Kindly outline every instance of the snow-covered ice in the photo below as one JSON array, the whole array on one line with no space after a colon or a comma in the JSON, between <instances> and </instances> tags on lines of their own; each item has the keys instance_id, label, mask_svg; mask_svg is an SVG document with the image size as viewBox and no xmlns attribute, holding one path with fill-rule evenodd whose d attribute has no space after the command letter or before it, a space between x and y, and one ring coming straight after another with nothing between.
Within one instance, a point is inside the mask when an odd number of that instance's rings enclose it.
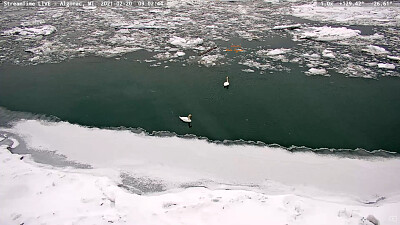
<instances>
[{"instance_id":1,"label":"snow-covered ice","mask_svg":"<svg viewBox=\"0 0 400 225\"><path fill-rule=\"evenodd\" d=\"M326 69L322 68L310 68L306 73L306 74L313 75L319 75L330 76L327 73Z\"/></svg>"},{"instance_id":2,"label":"snow-covered ice","mask_svg":"<svg viewBox=\"0 0 400 225\"><path fill-rule=\"evenodd\" d=\"M24 28L17 27L7 30L2 33L5 35L19 35L26 36L45 35L49 35L56 31L57 30L56 27L55 27L51 25L42 25L44 26L34 27L22 27Z\"/></svg>"},{"instance_id":3,"label":"snow-covered ice","mask_svg":"<svg viewBox=\"0 0 400 225\"><path fill-rule=\"evenodd\" d=\"M300 39L311 39L319 41L337 41L352 38L358 36L361 32L358 30L351 29L344 27L336 27L324 26L322 27L309 27L296 30L295 33Z\"/></svg>"},{"instance_id":4,"label":"snow-covered ice","mask_svg":"<svg viewBox=\"0 0 400 225\"><path fill-rule=\"evenodd\" d=\"M324 57L331 58L335 58L335 54L334 56L333 51L326 49L324 51L323 49L322 56Z\"/></svg>"},{"instance_id":5,"label":"snow-covered ice","mask_svg":"<svg viewBox=\"0 0 400 225\"><path fill-rule=\"evenodd\" d=\"M176 37L177 36L170 38L169 43L176 46L186 48L192 48L198 45L203 43L203 39L199 38L186 38Z\"/></svg>"},{"instance_id":6,"label":"snow-covered ice","mask_svg":"<svg viewBox=\"0 0 400 225\"><path fill-rule=\"evenodd\" d=\"M363 50L363 51L368 52L372 54L388 54L389 52L384 48L379 46L369 45L364 49Z\"/></svg>"},{"instance_id":7,"label":"snow-covered ice","mask_svg":"<svg viewBox=\"0 0 400 225\"><path fill-rule=\"evenodd\" d=\"M342 7L338 6L332 7L321 7L316 2L312 3L308 3L299 5L292 6L291 15L307 19L318 21L326 21L338 23L344 23L358 25L365 25L388 26L394 26L399 25L399 20L400 8L394 5L392 6L382 7L369 5L361 7L354 6L352 7Z\"/></svg>"},{"instance_id":8,"label":"snow-covered ice","mask_svg":"<svg viewBox=\"0 0 400 225\"><path fill-rule=\"evenodd\" d=\"M291 153L278 148L247 146L227 146L208 143L203 140L190 140L173 137L166 138L152 137L127 131L108 130L82 127L63 122L45 122L26 120L17 123L7 130L21 136L29 147L38 150L53 150L71 160L93 164L93 169L79 169L71 167L59 168L34 162L30 156L21 157L10 153L4 144L0 146L0 174L2 182L0 182L0 224L6 224L152 224L190 224L194 221L198 224L287 224L310 225L331 224L366 225L375 219L382 224L393 225L397 224L400 210L400 198L399 194L400 180L396 175L400 169L399 158L368 159L346 158L308 153ZM130 192L121 185L123 177L119 176L121 170L126 171L130 170L146 179L150 177L161 179L165 182L183 182L186 184L156 193L140 195Z\"/></svg>"},{"instance_id":9,"label":"snow-covered ice","mask_svg":"<svg viewBox=\"0 0 400 225\"><path fill-rule=\"evenodd\" d=\"M393 70L395 69L395 65L394 64L386 63L379 63L377 64L378 68L381 68Z\"/></svg>"}]
</instances>

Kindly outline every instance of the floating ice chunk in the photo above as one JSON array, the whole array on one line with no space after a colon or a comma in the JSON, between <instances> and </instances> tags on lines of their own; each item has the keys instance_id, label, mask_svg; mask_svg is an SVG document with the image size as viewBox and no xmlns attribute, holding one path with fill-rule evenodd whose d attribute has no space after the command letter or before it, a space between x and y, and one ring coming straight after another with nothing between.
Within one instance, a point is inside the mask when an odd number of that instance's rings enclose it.
<instances>
[{"instance_id":1,"label":"floating ice chunk","mask_svg":"<svg viewBox=\"0 0 400 225\"><path fill-rule=\"evenodd\" d=\"M40 25L45 23L45 21L41 19L32 19L34 20L29 20L21 23L21 25L25 27L30 26L35 26Z\"/></svg>"},{"instance_id":2,"label":"floating ice chunk","mask_svg":"<svg viewBox=\"0 0 400 225\"><path fill-rule=\"evenodd\" d=\"M97 54L105 57L113 57L115 56L124 54L129 52L133 52L142 49L138 47L113 47L115 48L104 49L100 51L97 52Z\"/></svg>"},{"instance_id":3,"label":"floating ice chunk","mask_svg":"<svg viewBox=\"0 0 400 225\"><path fill-rule=\"evenodd\" d=\"M204 56L199 60L199 64L200 64L204 65L208 67L211 66L215 66L220 59L224 58L224 56L219 54L215 54L217 55L208 55Z\"/></svg>"},{"instance_id":4,"label":"floating ice chunk","mask_svg":"<svg viewBox=\"0 0 400 225\"><path fill-rule=\"evenodd\" d=\"M400 57L398 56L394 56L388 55L387 57L388 59L400 61Z\"/></svg>"},{"instance_id":5,"label":"floating ice chunk","mask_svg":"<svg viewBox=\"0 0 400 225\"><path fill-rule=\"evenodd\" d=\"M315 53L311 54L306 53L302 55L305 57L313 60L317 60L320 59L320 55L319 55Z\"/></svg>"},{"instance_id":6,"label":"floating ice chunk","mask_svg":"<svg viewBox=\"0 0 400 225\"><path fill-rule=\"evenodd\" d=\"M354 37L360 35L361 31L357 30L350 29L345 27L333 27L326 26L322 27L312 27L299 29L295 34L299 34L299 38L304 39L310 39L320 41L337 41L346 39Z\"/></svg>"},{"instance_id":7,"label":"floating ice chunk","mask_svg":"<svg viewBox=\"0 0 400 225\"><path fill-rule=\"evenodd\" d=\"M186 54L183 52L176 52L176 55L179 57L184 56Z\"/></svg>"},{"instance_id":8,"label":"floating ice chunk","mask_svg":"<svg viewBox=\"0 0 400 225\"><path fill-rule=\"evenodd\" d=\"M385 48L377 46L372 45L368 45L364 50L363 48L363 51L368 52L372 54L385 54L389 53Z\"/></svg>"},{"instance_id":9,"label":"floating ice chunk","mask_svg":"<svg viewBox=\"0 0 400 225\"><path fill-rule=\"evenodd\" d=\"M269 56L274 56L284 54L291 51L290 49L281 48L277 49L269 50L266 55Z\"/></svg>"},{"instance_id":10,"label":"floating ice chunk","mask_svg":"<svg viewBox=\"0 0 400 225\"><path fill-rule=\"evenodd\" d=\"M199 38L191 38L187 39L175 36L169 39L169 43L173 45L178 46L185 48L192 48L203 43L203 39Z\"/></svg>"},{"instance_id":11,"label":"floating ice chunk","mask_svg":"<svg viewBox=\"0 0 400 225\"><path fill-rule=\"evenodd\" d=\"M291 25L285 25L275 26L271 29L274 30L279 30L286 29L291 30L296 29L301 27L301 24L293 24Z\"/></svg>"},{"instance_id":12,"label":"floating ice chunk","mask_svg":"<svg viewBox=\"0 0 400 225\"><path fill-rule=\"evenodd\" d=\"M384 37L385 36L377 33L373 34L375 35L361 36L363 35L359 36L359 38L367 40L383 39Z\"/></svg>"},{"instance_id":13,"label":"floating ice chunk","mask_svg":"<svg viewBox=\"0 0 400 225\"><path fill-rule=\"evenodd\" d=\"M325 49L322 53L323 58L324 57L331 58L335 58L335 56L331 50L329 50Z\"/></svg>"},{"instance_id":14,"label":"floating ice chunk","mask_svg":"<svg viewBox=\"0 0 400 225\"><path fill-rule=\"evenodd\" d=\"M378 64L378 68L390 69L393 70L395 69L395 65L394 64L386 63L378 63L377 66Z\"/></svg>"},{"instance_id":15,"label":"floating ice chunk","mask_svg":"<svg viewBox=\"0 0 400 225\"><path fill-rule=\"evenodd\" d=\"M280 2L280 0L265 0L263 1L267 3L271 3L275 4Z\"/></svg>"},{"instance_id":16,"label":"floating ice chunk","mask_svg":"<svg viewBox=\"0 0 400 225\"><path fill-rule=\"evenodd\" d=\"M262 69L260 70L265 70L272 67L270 66L272 65L266 64L261 64L260 62L254 61L250 59L247 60L243 62L240 62L238 63L252 68Z\"/></svg>"},{"instance_id":17,"label":"floating ice chunk","mask_svg":"<svg viewBox=\"0 0 400 225\"><path fill-rule=\"evenodd\" d=\"M12 149L17 148L15 147L19 146L19 144L18 140L17 140L14 138L10 138L12 137L8 138L12 141L12 145L9 147Z\"/></svg>"},{"instance_id":18,"label":"floating ice chunk","mask_svg":"<svg viewBox=\"0 0 400 225\"><path fill-rule=\"evenodd\" d=\"M242 69L242 71L247 73L251 73L256 72L254 70L250 69Z\"/></svg>"},{"instance_id":19,"label":"floating ice chunk","mask_svg":"<svg viewBox=\"0 0 400 225\"><path fill-rule=\"evenodd\" d=\"M306 73L310 75L319 75L330 76L327 73L326 69L322 68L320 69L314 68L310 68Z\"/></svg>"},{"instance_id":20,"label":"floating ice chunk","mask_svg":"<svg viewBox=\"0 0 400 225\"><path fill-rule=\"evenodd\" d=\"M339 73L345 74L350 77L359 77L372 79L370 78L376 78L376 73L368 68L365 67L360 65L356 65L352 63L350 63L346 65L345 64L343 68L339 69Z\"/></svg>"},{"instance_id":21,"label":"floating ice chunk","mask_svg":"<svg viewBox=\"0 0 400 225\"><path fill-rule=\"evenodd\" d=\"M24 51L37 55L46 55L50 53L55 52L59 50L60 46L56 45L54 45L54 42L44 41L42 45L39 46L34 48L27 49Z\"/></svg>"},{"instance_id":22,"label":"floating ice chunk","mask_svg":"<svg viewBox=\"0 0 400 225\"><path fill-rule=\"evenodd\" d=\"M175 57L177 57L176 53L175 55L173 55L169 52L163 52L165 53L160 53L153 56L155 58L161 60L165 60Z\"/></svg>"},{"instance_id":23,"label":"floating ice chunk","mask_svg":"<svg viewBox=\"0 0 400 225\"><path fill-rule=\"evenodd\" d=\"M16 27L9 30L3 32L4 35L12 35L31 36L42 35L46 36L56 31L56 27L55 27L51 25L44 25L42 26L30 28L24 28Z\"/></svg>"}]
</instances>

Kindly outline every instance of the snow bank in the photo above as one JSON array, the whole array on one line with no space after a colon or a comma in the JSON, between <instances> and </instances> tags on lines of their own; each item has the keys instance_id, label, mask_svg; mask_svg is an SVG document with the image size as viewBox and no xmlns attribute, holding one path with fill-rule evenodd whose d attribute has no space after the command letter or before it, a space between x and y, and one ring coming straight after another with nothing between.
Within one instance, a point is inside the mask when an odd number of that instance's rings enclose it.
<instances>
[{"instance_id":1,"label":"snow bank","mask_svg":"<svg viewBox=\"0 0 400 225\"><path fill-rule=\"evenodd\" d=\"M2 179L0 186L0 209L0 224L6 224L137 224L147 225L160 224L194 224L218 225L225 224L237 225L246 224L277 224L320 225L322 220L326 224L341 224L358 225L367 220L379 221L388 225L397 224L393 219L398 213L399 203L384 204L379 207L371 207L367 205L343 203L335 203L331 200L320 200L292 194L276 195L268 195L252 191L240 190L225 190L226 186L222 186L213 190L199 187L175 190L154 195L142 196L130 193L118 187L116 183L105 177L91 174L87 171L68 169L62 170L33 163L28 157L21 161L18 155L13 155L0 145L0 175Z\"/></svg>"},{"instance_id":2,"label":"snow bank","mask_svg":"<svg viewBox=\"0 0 400 225\"><path fill-rule=\"evenodd\" d=\"M32 27L33 28L23 27L24 28L16 27L11 29L3 32L4 35L12 35L31 36L42 35L46 36L51 34L57 30L56 27L55 27L51 25L42 25L44 26Z\"/></svg>"},{"instance_id":3,"label":"snow bank","mask_svg":"<svg viewBox=\"0 0 400 225\"><path fill-rule=\"evenodd\" d=\"M39 150L51 150L66 156L68 160L90 165L94 168L108 168L118 171L122 169L127 172L172 183L194 183L204 180L228 184L250 184L258 186L266 192L271 191L268 187L263 188L267 179L295 188L304 195L315 194L314 188L322 191L364 199L375 198L376 194L388 198L400 190L400 177L395 175L400 171L400 159L396 158L388 159L367 160L315 155L311 153L293 153L277 148L249 146L228 146L211 144L203 140L189 140L176 137L162 138L133 133L129 131L122 131L87 128L63 122L53 123L30 120L17 122L13 128L6 130L22 137L28 147Z\"/></svg>"},{"instance_id":4,"label":"snow bank","mask_svg":"<svg viewBox=\"0 0 400 225\"><path fill-rule=\"evenodd\" d=\"M325 26L321 27L312 27L304 28L296 30L295 34L297 34L300 39L310 39L320 41L336 41L348 39L356 36L360 35L361 32L359 30L355 30L344 27L336 27Z\"/></svg>"},{"instance_id":5,"label":"snow bank","mask_svg":"<svg viewBox=\"0 0 400 225\"><path fill-rule=\"evenodd\" d=\"M117 164L124 167L134 164L136 168L146 166L148 162L137 163L137 159L146 155L160 164L156 173L164 171L163 159L172 160L178 164L187 163L197 165L206 158L222 164L213 168L237 176L240 170L243 175L252 176L255 171L249 170L249 166L256 168L259 173L267 172L261 165L275 164L272 173L281 173L281 169L293 167L300 163L302 169L319 171L306 177L317 179L316 174L321 173L322 182L331 181L336 173L354 180L349 183L342 183L343 187L360 183L360 191L371 186L384 186L389 189L398 179L398 159L372 161L338 159L301 153L297 154L285 153L281 161L272 156L284 153L279 150L240 146L230 147L208 144L202 141L186 140L174 138L158 138L135 134L125 131L113 131L85 128L64 123L53 123L43 124L33 121L19 123L17 130L24 127L29 129L23 132L30 145L44 144L50 148L61 146L60 151L79 155L80 160L88 156L98 161L102 157L105 161L102 167L92 169L56 168L48 165L36 164L28 155L21 160L20 155L13 155L7 150L5 145L0 146L0 200L0 224L83 224L139 224L144 225L163 224L167 225L182 224L215 225L228 224L232 225L253 224L282 224L315 225L325 224L370 225L369 221L377 221L387 225L394 225L398 223L400 203L400 196L374 199L380 203L356 201L342 195L321 195L316 190L311 197L306 197L300 188L287 188L287 193L279 193L269 194L257 191L245 185L234 185L218 184L211 189L202 187L181 188L149 195L139 195L131 193L117 185L121 182L100 175L103 170ZM269 192L274 192L280 185L268 179L264 180ZM291 170L291 177L302 176L302 170ZM381 175L392 179L389 185L381 183ZM171 175L180 177L187 172L182 167L179 172ZM358 167L359 173L354 174L348 164ZM368 177L369 186L361 187L365 183L363 177ZM264 157L260 158L266 151L273 158ZM233 167L226 168L226 162L230 162ZM179 153L185 155L177 155L176 148L181 149ZM224 158L232 153L235 157ZM332 182L336 183L344 180L340 179ZM254 161L263 162L254 165ZM31 133L32 129L38 132ZM127 155L132 150L133 154Z\"/></svg>"}]
</instances>

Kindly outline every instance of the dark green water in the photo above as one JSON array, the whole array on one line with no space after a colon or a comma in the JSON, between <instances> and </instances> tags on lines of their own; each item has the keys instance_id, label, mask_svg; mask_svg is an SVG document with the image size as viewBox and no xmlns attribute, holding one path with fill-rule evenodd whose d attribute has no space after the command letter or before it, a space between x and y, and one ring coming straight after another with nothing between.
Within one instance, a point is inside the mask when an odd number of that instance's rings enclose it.
<instances>
[{"instance_id":1,"label":"dark green water","mask_svg":"<svg viewBox=\"0 0 400 225\"><path fill-rule=\"evenodd\" d=\"M382 78L378 80L344 78L343 74L330 77L307 77L302 72L303 68L292 66L292 72L276 72L272 74L244 73L241 65L220 66L211 68L199 67L195 64L184 67L179 63L170 64L169 68L157 67L149 68L148 64L125 60L97 58L84 58L58 64L51 64L32 66L0 66L0 105L14 111L23 111L56 116L63 120L84 125L103 127L141 127L149 131L171 131L181 134L189 133L207 137L214 140L237 139L260 141L288 146L294 145L315 148L323 147L336 148L363 148L369 150L381 149L400 152L400 78ZM192 129L180 122L177 116L193 114ZM230 76L230 88L225 90L222 86L226 75Z\"/></svg>"}]
</instances>

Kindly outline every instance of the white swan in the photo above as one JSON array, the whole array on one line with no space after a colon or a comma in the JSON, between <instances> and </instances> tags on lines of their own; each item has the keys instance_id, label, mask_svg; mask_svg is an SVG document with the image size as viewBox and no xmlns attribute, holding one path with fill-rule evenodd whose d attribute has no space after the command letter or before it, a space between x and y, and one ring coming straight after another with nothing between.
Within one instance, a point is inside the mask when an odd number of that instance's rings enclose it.
<instances>
[{"instance_id":1,"label":"white swan","mask_svg":"<svg viewBox=\"0 0 400 225\"><path fill-rule=\"evenodd\" d=\"M226 83L225 81L223 85L225 85L223 86L227 88L228 86L229 88L229 78L227 75L226 79Z\"/></svg>"},{"instance_id":2,"label":"white swan","mask_svg":"<svg viewBox=\"0 0 400 225\"><path fill-rule=\"evenodd\" d=\"M186 117L180 117L182 116L179 117L181 121L185 122L186 123L191 123L191 119L192 115L190 114Z\"/></svg>"}]
</instances>

